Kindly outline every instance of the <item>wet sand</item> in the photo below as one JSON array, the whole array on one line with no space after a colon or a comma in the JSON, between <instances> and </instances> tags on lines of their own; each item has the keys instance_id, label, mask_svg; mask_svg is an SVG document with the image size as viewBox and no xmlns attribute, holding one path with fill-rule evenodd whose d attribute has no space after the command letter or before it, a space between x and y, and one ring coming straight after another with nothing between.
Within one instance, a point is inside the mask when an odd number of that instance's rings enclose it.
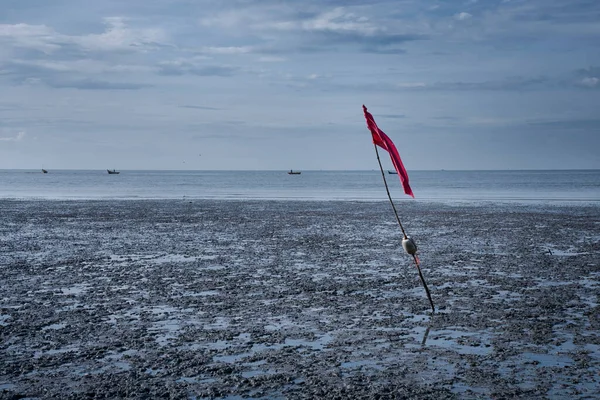
<instances>
[{"instance_id":1,"label":"wet sand","mask_svg":"<svg viewBox=\"0 0 600 400\"><path fill-rule=\"evenodd\" d=\"M593 399L600 391L600 206L446 205L402 201L397 204L406 229L417 240L424 272L438 310L433 317L415 269L400 247L401 234L388 203L259 201L0 201L0 398L317 398L550 398Z\"/></svg>"}]
</instances>

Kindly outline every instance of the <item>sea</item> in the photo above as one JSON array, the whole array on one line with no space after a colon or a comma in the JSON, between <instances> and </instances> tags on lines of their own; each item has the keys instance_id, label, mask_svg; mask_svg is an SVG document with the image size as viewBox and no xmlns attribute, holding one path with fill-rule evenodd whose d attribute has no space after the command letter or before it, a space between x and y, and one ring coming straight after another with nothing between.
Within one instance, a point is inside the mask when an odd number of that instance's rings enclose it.
<instances>
[{"instance_id":1,"label":"sea","mask_svg":"<svg viewBox=\"0 0 600 400\"><path fill-rule=\"evenodd\" d=\"M457 171L453 170L409 171L410 183L416 199L404 195L398 176L385 171L383 177L380 170L356 171L326 171L306 170L297 175L291 175L284 171L127 170L123 170L118 174L108 174L106 170L50 170L46 175L39 170L0 170L0 199L55 199L59 200L162 199L271 200L364 201L388 201L383 178L387 182L393 201L422 201L452 203L510 202L517 203L586 203L600 205L600 170L513 170Z\"/></svg>"}]
</instances>

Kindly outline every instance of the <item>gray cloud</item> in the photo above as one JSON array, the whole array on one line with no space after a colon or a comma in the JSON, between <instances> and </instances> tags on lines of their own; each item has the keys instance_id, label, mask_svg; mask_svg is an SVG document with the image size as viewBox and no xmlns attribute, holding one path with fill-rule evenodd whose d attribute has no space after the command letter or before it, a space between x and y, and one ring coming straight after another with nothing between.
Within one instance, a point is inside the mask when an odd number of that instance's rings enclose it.
<instances>
[{"instance_id":1,"label":"gray cloud","mask_svg":"<svg viewBox=\"0 0 600 400\"><path fill-rule=\"evenodd\" d=\"M546 90L554 88L564 87L566 82L562 79L551 79L547 77L516 77L499 80L493 80L474 82L465 81L417 82L395 82L389 77L385 82L365 83L356 84L354 83L346 83L342 84L334 82L329 84L331 90L344 90L374 92L428 92L443 91L454 92L487 91L523 91Z\"/></svg>"},{"instance_id":2,"label":"gray cloud","mask_svg":"<svg viewBox=\"0 0 600 400\"><path fill-rule=\"evenodd\" d=\"M452 116L434 116L436 117L432 117L432 119L446 121L458 121L459 119L459 118Z\"/></svg>"},{"instance_id":3,"label":"gray cloud","mask_svg":"<svg viewBox=\"0 0 600 400\"><path fill-rule=\"evenodd\" d=\"M557 82L547 77L533 77L529 78L521 77L514 77L501 80L494 80L478 82L440 82L432 84L429 88L433 90L489 90L493 91L498 90L509 90L507 91L521 90L544 89L550 86L555 86Z\"/></svg>"},{"instance_id":4,"label":"gray cloud","mask_svg":"<svg viewBox=\"0 0 600 400\"><path fill-rule=\"evenodd\" d=\"M160 75L175 76L189 75L206 76L213 76L228 77L234 75L240 68L222 65L197 65L190 62L184 61L182 62L164 62L158 65L158 72Z\"/></svg>"},{"instance_id":5,"label":"gray cloud","mask_svg":"<svg viewBox=\"0 0 600 400\"><path fill-rule=\"evenodd\" d=\"M12 62L1 66L4 75L9 77L13 83L18 85L27 84L29 85L42 84L55 88L75 88L85 90L135 90L152 86L147 84L131 82L110 81L93 77L88 77L61 64L53 63L40 64L19 62Z\"/></svg>"},{"instance_id":6,"label":"gray cloud","mask_svg":"<svg viewBox=\"0 0 600 400\"><path fill-rule=\"evenodd\" d=\"M533 127L537 127L545 129L560 130L580 130L592 132L596 132L600 131L600 119L571 119L561 120L539 121L531 121L527 122L527 125Z\"/></svg>"},{"instance_id":7,"label":"gray cloud","mask_svg":"<svg viewBox=\"0 0 600 400\"><path fill-rule=\"evenodd\" d=\"M313 48L319 47L327 51L330 47L347 46L355 46L358 51L369 53L394 54L398 54L405 53L405 50L396 47L410 41L425 40L429 38L425 35L411 34L390 34L378 32L371 34L363 34L359 32L351 32L327 31L314 32L307 35L308 42L313 44Z\"/></svg>"},{"instance_id":8,"label":"gray cloud","mask_svg":"<svg viewBox=\"0 0 600 400\"><path fill-rule=\"evenodd\" d=\"M362 52L366 53L385 54L395 55L402 54L406 54L407 52L406 50L399 48L390 47L384 46L376 46L372 47L364 47L362 48Z\"/></svg>"},{"instance_id":9,"label":"gray cloud","mask_svg":"<svg viewBox=\"0 0 600 400\"><path fill-rule=\"evenodd\" d=\"M600 77L600 67L594 66L590 66L590 67L577 70L576 73L578 76L585 77L589 77L591 76L596 77Z\"/></svg>"},{"instance_id":10,"label":"gray cloud","mask_svg":"<svg viewBox=\"0 0 600 400\"><path fill-rule=\"evenodd\" d=\"M533 21L538 21L558 23L567 23L565 24L590 22L595 23L600 19L600 3L593 0L574 0L566 2L557 0L538 0L527 6L523 7L515 7L515 19L528 22Z\"/></svg>"},{"instance_id":11,"label":"gray cloud","mask_svg":"<svg viewBox=\"0 0 600 400\"><path fill-rule=\"evenodd\" d=\"M290 6L284 7L278 6L266 7L261 2L246 2L242 11L236 13L229 11L215 14L202 20L203 25L212 29L235 30L240 35L253 38L256 42L253 46L245 49L249 51L270 54L301 53L312 53L330 51L357 51L367 53L400 54L406 51L398 46L408 42L428 39L428 35L404 28L404 24L397 24L392 20L371 20L372 15L366 11L370 8L376 9L377 5L368 8L363 5L355 7L356 3L348 2L329 2L329 7L324 7L322 3L309 1L297 7Z\"/></svg>"},{"instance_id":12,"label":"gray cloud","mask_svg":"<svg viewBox=\"0 0 600 400\"><path fill-rule=\"evenodd\" d=\"M137 90L145 88L152 87L152 85L135 83L121 82L113 82L91 79L77 79L75 80L51 80L43 82L50 86L56 88L72 88L84 90Z\"/></svg>"},{"instance_id":13,"label":"gray cloud","mask_svg":"<svg viewBox=\"0 0 600 400\"><path fill-rule=\"evenodd\" d=\"M104 17L105 30L101 33L92 33L77 35L72 35L61 33L46 25L37 25L24 23L10 24L0 24L0 41L13 48L17 48L37 50L46 54L51 54L65 48L74 48L87 52L141 52L151 50L165 40L165 35L160 29L152 28L133 28L128 25L128 19L121 17Z\"/></svg>"},{"instance_id":14,"label":"gray cloud","mask_svg":"<svg viewBox=\"0 0 600 400\"><path fill-rule=\"evenodd\" d=\"M406 118L406 116L402 114L381 114L377 116L380 117L391 119L402 119Z\"/></svg>"},{"instance_id":15,"label":"gray cloud","mask_svg":"<svg viewBox=\"0 0 600 400\"><path fill-rule=\"evenodd\" d=\"M180 105L177 107L182 108L196 109L205 110L212 110L210 111L217 110L221 110L218 108L205 106L189 105Z\"/></svg>"},{"instance_id":16,"label":"gray cloud","mask_svg":"<svg viewBox=\"0 0 600 400\"><path fill-rule=\"evenodd\" d=\"M27 107L21 104L15 103L0 103L0 111L17 111L29 109Z\"/></svg>"},{"instance_id":17,"label":"gray cloud","mask_svg":"<svg viewBox=\"0 0 600 400\"><path fill-rule=\"evenodd\" d=\"M407 51L399 46L408 42L429 39L426 35L409 34L407 35L392 35L388 34L370 35L366 36L359 33L347 32L338 32L324 31L322 32L305 32L299 33L289 40L282 40L278 43L256 46L253 48L253 52L263 54L275 55L303 53L351 52L385 54L405 54Z\"/></svg>"},{"instance_id":18,"label":"gray cloud","mask_svg":"<svg viewBox=\"0 0 600 400\"><path fill-rule=\"evenodd\" d=\"M517 0L511 1L445 2L439 2L436 9L426 12L422 8L418 18L426 34L427 30L438 41L450 43L465 43L470 45L487 46L493 49L507 51L531 50L537 46L545 46L546 50L550 48L561 48L568 42L571 51L577 48L585 48L589 46L600 48L600 33L597 22L600 18L600 3L593 0L575 0L571 1L553 0ZM401 21L406 19L398 16Z\"/></svg>"},{"instance_id":19,"label":"gray cloud","mask_svg":"<svg viewBox=\"0 0 600 400\"><path fill-rule=\"evenodd\" d=\"M52 117L42 117L32 118L25 112L22 117L13 119L13 123L15 123L28 128L37 127L42 127L46 128L51 127L56 127L60 129L67 130L72 128L77 129L92 127L96 124L87 120L70 118Z\"/></svg>"},{"instance_id":20,"label":"gray cloud","mask_svg":"<svg viewBox=\"0 0 600 400\"><path fill-rule=\"evenodd\" d=\"M18 142L24 139L25 135L26 135L24 131L22 131L17 133L13 136L0 136L0 141L11 142Z\"/></svg>"},{"instance_id":21,"label":"gray cloud","mask_svg":"<svg viewBox=\"0 0 600 400\"><path fill-rule=\"evenodd\" d=\"M577 70L575 74L577 77L574 83L577 86L589 89L600 89L600 67L591 66L587 68Z\"/></svg>"}]
</instances>

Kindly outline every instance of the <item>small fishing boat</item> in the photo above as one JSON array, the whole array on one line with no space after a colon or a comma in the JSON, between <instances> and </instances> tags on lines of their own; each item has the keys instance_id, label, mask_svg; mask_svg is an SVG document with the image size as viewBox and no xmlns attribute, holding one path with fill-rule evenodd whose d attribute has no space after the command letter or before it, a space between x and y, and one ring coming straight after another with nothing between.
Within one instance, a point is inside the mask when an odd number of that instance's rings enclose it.
<instances>
[{"instance_id":1,"label":"small fishing boat","mask_svg":"<svg viewBox=\"0 0 600 400\"><path fill-rule=\"evenodd\" d=\"M46 174L47 172L48 174L48 171L42 168L42 173Z\"/></svg>"},{"instance_id":2,"label":"small fishing boat","mask_svg":"<svg viewBox=\"0 0 600 400\"><path fill-rule=\"evenodd\" d=\"M301 171L295 171L291 170L287 173L291 175L301 174Z\"/></svg>"},{"instance_id":3,"label":"small fishing boat","mask_svg":"<svg viewBox=\"0 0 600 400\"><path fill-rule=\"evenodd\" d=\"M119 174L120 172L121 171L116 171L114 168L112 171L107 169L108 174Z\"/></svg>"},{"instance_id":4,"label":"small fishing boat","mask_svg":"<svg viewBox=\"0 0 600 400\"><path fill-rule=\"evenodd\" d=\"M388 173L391 174L397 174L397 171L394 171L388 170Z\"/></svg>"}]
</instances>

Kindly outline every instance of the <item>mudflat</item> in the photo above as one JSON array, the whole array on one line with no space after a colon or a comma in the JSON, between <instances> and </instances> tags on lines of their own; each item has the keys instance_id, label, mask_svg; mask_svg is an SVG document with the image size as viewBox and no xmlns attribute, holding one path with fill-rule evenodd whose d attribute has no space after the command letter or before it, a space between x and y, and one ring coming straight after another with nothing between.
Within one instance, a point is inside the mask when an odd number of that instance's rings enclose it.
<instances>
[{"instance_id":1,"label":"mudflat","mask_svg":"<svg viewBox=\"0 0 600 400\"><path fill-rule=\"evenodd\" d=\"M36 201L0 200L0 398L293 398L547 398L592 399L600 392L600 207L592 205L441 204L401 201L397 205L406 230L417 241L423 269L438 311L433 316L411 258L401 251L401 234L388 202L234 201L196 200L84 201Z\"/></svg>"}]
</instances>

